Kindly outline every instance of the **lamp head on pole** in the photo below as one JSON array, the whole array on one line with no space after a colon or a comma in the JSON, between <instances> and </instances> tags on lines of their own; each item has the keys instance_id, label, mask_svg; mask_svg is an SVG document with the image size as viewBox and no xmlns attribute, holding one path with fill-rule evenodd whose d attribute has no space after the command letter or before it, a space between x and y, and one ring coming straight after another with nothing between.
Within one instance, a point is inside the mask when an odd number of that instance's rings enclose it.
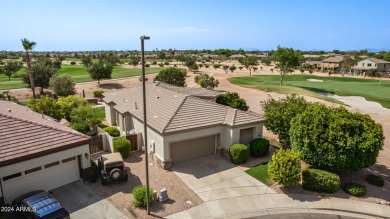
<instances>
[{"instance_id":1,"label":"lamp head on pole","mask_svg":"<svg viewBox=\"0 0 390 219\"><path fill-rule=\"evenodd\" d=\"M142 40L149 40L150 38L150 36L144 36L146 35L142 36L139 38Z\"/></svg>"}]
</instances>

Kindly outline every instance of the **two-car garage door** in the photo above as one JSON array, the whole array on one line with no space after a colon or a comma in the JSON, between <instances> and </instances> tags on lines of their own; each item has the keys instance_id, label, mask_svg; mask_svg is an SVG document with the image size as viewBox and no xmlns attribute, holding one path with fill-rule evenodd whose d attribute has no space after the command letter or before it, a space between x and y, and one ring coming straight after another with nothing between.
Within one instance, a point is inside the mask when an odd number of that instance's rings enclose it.
<instances>
[{"instance_id":1,"label":"two-car garage door","mask_svg":"<svg viewBox=\"0 0 390 219\"><path fill-rule=\"evenodd\" d=\"M208 136L189 140L182 141L174 143L171 143L171 158L173 163L176 163L193 159L215 154L215 145L216 137L217 136L213 135L212 136Z\"/></svg>"},{"instance_id":2,"label":"two-car garage door","mask_svg":"<svg viewBox=\"0 0 390 219\"><path fill-rule=\"evenodd\" d=\"M32 169L30 169L16 173L11 176L7 177L3 177L2 182L2 189L4 193L3 195L6 203L9 203L18 196L31 191L36 190L45 190L47 191L78 180L80 179L80 176L78 160L76 156L69 158L46 164L46 165L35 167L28 167Z\"/></svg>"}]
</instances>

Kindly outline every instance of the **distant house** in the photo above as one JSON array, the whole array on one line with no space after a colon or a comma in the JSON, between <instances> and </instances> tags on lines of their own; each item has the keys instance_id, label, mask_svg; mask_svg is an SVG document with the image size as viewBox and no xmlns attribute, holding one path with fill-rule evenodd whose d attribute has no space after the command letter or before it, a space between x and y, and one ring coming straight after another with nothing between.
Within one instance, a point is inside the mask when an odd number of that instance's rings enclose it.
<instances>
[{"instance_id":1,"label":"distant house","mask_svg":"<svg viewBox=\"0 0 390 219\"><path fill-rule=\"evenodd\" d=\"M32 111L28 108L8 101L0 101L0 204L9 203L15 198L27 192L40 189L48 191L78 180L87 176L90 167L89 152L89 145L91 138L59 123L47 116Z\"/></svg>"},{"instance_id":2,"label":"distant house","mask_svg":"<svg viewBox=\"0 0 390 219\"><path fill-rule=\"evenodd\" d=\"M229 59L233 60L237 60L241 58L245 58L245 56L240 54L237 54L229 56Z\"/></svg>"},{"instance_id":3,"label":"distant house","mask_svg":"<svg viewBox=\"0 0 390 219\"><path fill-rule=\"evenodd\" d=\"M344 57L342 56L333 56L335 57L330 57L323 60L321 65L321 69L322 71L329 70L338 71L341 66L342 62L344 61Z\"/></svg>"},{"instance_id":4,"label":"distant house","mask_svg":"<svg viewBox=\"0 0 390 219\"><path fill-rule=\"evenodd\" d=\"M238 143L249 144L252 139L262 136L263 124L266 120L261 116L254 113L239 110L215 103L214 100L217 94L213 91L199 88L179 88L162 83L150 83L146 85L147 105L147 125L148 141L147 146L153 157L163 168L169 168L172 164L184 161L214 154L228 150L231 144ZM132 133L137 135L137 148L143 147L144 128L143 123L144 119L143 112L142 86L138 86L132 88L106 93L104 99L105 105L106 119L109 124L118 126L122 132L122 136Z\"/></svg>"},{"instance_id":5,"label":"distant house","mask_svg":"<svg viewBox=\"0 0 390 219\"><path fill-rule=\"evenodd\" d=\"M356 63L353 69L358 70L365 70L374 69L378 71L379 72L389 72L390 70L390 62L381 59L373 58L367 58L363 60Z\"/></svg>"},{"instance_id":6,"label":"distant house","mask_svg":"<svg viewBox=\"0 0 390 219\"><path fill-rule=\"evenodd\" d=\"M258 60L260 60L264 59L269 58L269 56L265 54L246 54L246 56L250 56L254 57Z\"/></svg>"}]
</instances>

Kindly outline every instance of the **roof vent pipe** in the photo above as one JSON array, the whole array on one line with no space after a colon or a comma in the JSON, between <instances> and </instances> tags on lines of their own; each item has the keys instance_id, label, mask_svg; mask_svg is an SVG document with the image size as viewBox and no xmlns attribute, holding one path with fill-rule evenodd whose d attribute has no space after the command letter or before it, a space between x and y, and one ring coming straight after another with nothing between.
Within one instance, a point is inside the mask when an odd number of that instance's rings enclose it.
<instances>
[{"instance_id":1,"label":"roof vent pipe","mask_svg":"<svg viewBox=\"0 0 390 219\"><path fill-rule=\"evenodd\" d=\"M139 109L137 107L137 102L135 102L135 109Z\"/></svg>"}]
</instances>

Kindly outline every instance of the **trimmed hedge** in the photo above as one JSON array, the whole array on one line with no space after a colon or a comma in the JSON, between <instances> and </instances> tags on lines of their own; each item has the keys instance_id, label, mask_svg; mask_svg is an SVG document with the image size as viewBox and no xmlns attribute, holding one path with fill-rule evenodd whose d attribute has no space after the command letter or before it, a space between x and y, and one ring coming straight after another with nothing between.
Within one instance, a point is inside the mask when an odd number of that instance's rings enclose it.
<instances>
[{"instance_id":1,"label":"trimmed hedge","mask_svg":"<svg viewBox=\"0 0 390 219\"><path fill-rule=\"evenodd\" d=\"M302 172L302 185L303 189L311 191L321 192L328 193L333 193L337 191L340 187L340 177L337 175L323 170L313 169L307 169Z\"/></svg>"},{"instance_id":2,"label":"trimmed hedge","mask_svg":"<svg viewBox=\"0 0 390 219\"><path fill-rule=\"evenodd\" d=\"M366 177L366 181L369 183L378 187L380 187L384 186L384 180L381 176L370 173Z\"/></svg>"},{"instance_id":3,"label":"trimmed hedge","mask_svg":"<svg viewBox=\"0 0 390 219\"><path fill-rule=\"evenodd\" d=\"M268 140L264 138L255 138L257 139L253 139L250 143L250 155L253 157L258 157L263 156L267 154L269 150L270 144Z\"/></svg>"},{"instance_id":4,"label":"trimmed hedge","mask_svg":"<svg viewBox=\"0 0 390 219\"><path fill-rule=\"evenodd\" d=\"M229 156L232 162L235 164L245 163L247 161L249 154L249 149L246 145L242 144L234 144L230 146L229 151Z\"/></svg>"},{"instance_id":5,"label":"trimmed hedge","mask_svg":"<svg viewBox=\"0 0 390 219\"><path fill-rule=\"evenodd\" d=\"M134 198L133 205L137 207L145 207L147 203L146 194L146 186L140 185L133 188L132 192ZM152 202L153 198L153 189L151 188L149 188L149 203Z\"/></svg>"},{"instance_id":6,"label":"trimmed hedge","mask_svg":"<svg viewBox=\"0 0 390 219\"><path fill-rule=\"evenodd\" d=\"M365 186L360 184L351 182L348 182L343 184L342 188L344 192L353 196L360 197L365 195L367 190Z\"/></svg>"},{"instance_id":7,"label":"trimmed hedge","mask_svg":"<svg viewBox=\"0 0 390 219\"><path fill-rule=\"evenodd\" d=\"M114 152L119 152L121 154L122 158L127 158L132 148L131 143L130 141L124 138L121 138L114 140L113 145Z\"/></svg>"},{"instance_id":8,"label":"trimmed hedge","mask_svg":"<svg viewBox=\"0 0 390 219\"><path fill-rule=\"evenodd\" d=\"M110 126L112 127L107 127L103 129L103 130L109 134L110 136L115 137L119 137L120 135L120 131L115 127L114 127Z\"/></svg>"}]
</instances>

